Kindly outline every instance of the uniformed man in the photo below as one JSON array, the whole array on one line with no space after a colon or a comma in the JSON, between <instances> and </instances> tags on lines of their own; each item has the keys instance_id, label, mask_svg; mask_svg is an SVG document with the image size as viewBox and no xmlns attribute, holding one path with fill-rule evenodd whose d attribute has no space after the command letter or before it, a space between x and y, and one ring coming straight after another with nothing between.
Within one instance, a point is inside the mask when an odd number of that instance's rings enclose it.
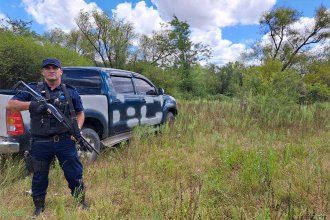
<instances>
[{"instance_id":1,"label":"uniformed man","mask_svg":"<svg viewBox=\"0 0 330 220\"><path fill-rule=\"evenodd\" d=\"M29 110L31 119L31 134L32 138L31 151L34 172L32 182L32 195L35 208L33 215L36 216L40 215L45 209L45 197L47 192L48 182L48 177L50 164L56 155L63 171L72 195L79 201L79 204L82 209L89 209L85 201L85 186L82 180L83 171L83 167L79 159L73 137L69 135L67 128L60 123L47 111L47 107L44 103L36 101L30 94L23 92L18 92L8 103L6 109L10 111L18 111ZM60 61L57 59L49 58L42 61L42 74L44 78L43 82L29 84L30 87L46 98L52 104L62 111L66 117L71 118L70 108L75 108L72 111L76 113L77 121L80 129L84 122L84 114L81 99L75 88L61 83L62 70Z\"/></svg>"}]
</instances>

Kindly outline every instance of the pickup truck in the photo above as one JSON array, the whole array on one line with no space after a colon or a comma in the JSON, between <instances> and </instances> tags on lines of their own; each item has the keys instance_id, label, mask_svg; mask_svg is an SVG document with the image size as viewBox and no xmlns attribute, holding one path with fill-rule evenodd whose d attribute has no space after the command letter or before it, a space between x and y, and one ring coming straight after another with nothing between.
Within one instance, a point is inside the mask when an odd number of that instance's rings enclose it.
<instances>
[{"instance_id":1,"label":"pickup truck","mask_svg":"<svg viewBox=\"0 0 330 220\"><path fill-rule=\"evenodd\" d=\"M164 94L164 90L155 86L149 79L138 73L110 68L98 67L63 67L62 83L70 85L76 88L82 99L85 115L85 122L82 131L84 137L98 150L103 146L112 146L120 142L127 140L131 137L133 127L140 125L148 125L155 126L163 124L168 121L173 121L178 112L176 102L174 98L168 95ZM6 102L17 92L9 90L0 90L0 154L23 152L30 149L30 119L28 111L16 112L10 112L5 110ZM87 156L88 160L94 161L98 155L94 152L80 152L82 155Z\"/></svg>"}]
</instances>

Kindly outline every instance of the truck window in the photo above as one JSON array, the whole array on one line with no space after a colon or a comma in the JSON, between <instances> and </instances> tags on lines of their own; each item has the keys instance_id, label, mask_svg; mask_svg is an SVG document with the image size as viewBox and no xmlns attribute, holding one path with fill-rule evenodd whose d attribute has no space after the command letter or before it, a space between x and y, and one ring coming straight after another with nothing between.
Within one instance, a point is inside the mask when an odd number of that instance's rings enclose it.
<instances>
[{"instance_id":1,"label":"truck window","mask_svg":"<svg viewBox=\"0 0 330 220\"><path fill-rule=\"evenodd\" d=\"M118 93L133 94L134 94L134 90L131 78L127 77L111 76L112 83L116 92Z\"/></svg>"},{"instance_id":2,"label":"truck window","mask_svg":"<svg viewBox=\"0 0 330 220\"><path fill-rule=\"evenodd\" d=\"M146 81L142 79L138 78L134 78L134 81L136 88L138 94L147 95L157 95L156 89Z\"/></svg>"},{"instance_id":3,"label":"truck window","mask_svg":"<svg viewBox=\"0 0 330 220\"><path fill-rule=\"evenodd\" d=\"M62 81L64 83L72 86L75 87L80 94L99 94L101 91L101 79L98 71L90 70L80 70L76 69L78 70L63 70Z\"/></svg>"}]
</instances>

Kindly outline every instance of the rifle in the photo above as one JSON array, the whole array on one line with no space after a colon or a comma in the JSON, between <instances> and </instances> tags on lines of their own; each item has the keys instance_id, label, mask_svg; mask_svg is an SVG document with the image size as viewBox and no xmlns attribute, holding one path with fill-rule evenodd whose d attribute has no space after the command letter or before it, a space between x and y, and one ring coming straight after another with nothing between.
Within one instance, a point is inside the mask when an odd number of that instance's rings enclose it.
<instances>
[{"instance_id":1,"label":"rifle","mask_svg":"<svg viewBox=\"0 0 330 220\"><path fill-rule=\"evenodd\" d=\"M77 142L82 148L82 149L86 149L91 152L93 152L93 151L98 155L100 154L98 150L93 147L82 135L78 126L77 121L76 119L71 122L61 111L57 109L57 107L47 102L47 100L42 96L35 91L28 85L22 81L18 81L13 87L13 90L17 90L22 92L26 92L33 96L38 102L42 102L46 104L47 106L47 111L51 114L62 124L67 128L70 134L71 135L75 138ZM18 88L22 85L26 90L18 90Z\"/></svg>"}]
</instances>

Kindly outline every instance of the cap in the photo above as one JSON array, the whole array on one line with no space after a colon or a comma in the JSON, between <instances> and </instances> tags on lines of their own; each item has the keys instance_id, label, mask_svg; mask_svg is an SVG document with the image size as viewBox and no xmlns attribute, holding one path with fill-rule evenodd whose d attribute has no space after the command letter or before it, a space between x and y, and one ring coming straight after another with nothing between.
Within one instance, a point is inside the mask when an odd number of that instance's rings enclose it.
<instances>
[{"instance_id":1,"label":"cap","mask_svg":"<svg viewBox=\"0 0 330 220\"><path fill-rule=\"evenodd\" d=\"M42 68L43 68L47 65L54 65L60 68L61 68L61 64L59 60L54 58L46 58L48 59L44 59L42 62Z\"/></svg>"}]
</instances>

